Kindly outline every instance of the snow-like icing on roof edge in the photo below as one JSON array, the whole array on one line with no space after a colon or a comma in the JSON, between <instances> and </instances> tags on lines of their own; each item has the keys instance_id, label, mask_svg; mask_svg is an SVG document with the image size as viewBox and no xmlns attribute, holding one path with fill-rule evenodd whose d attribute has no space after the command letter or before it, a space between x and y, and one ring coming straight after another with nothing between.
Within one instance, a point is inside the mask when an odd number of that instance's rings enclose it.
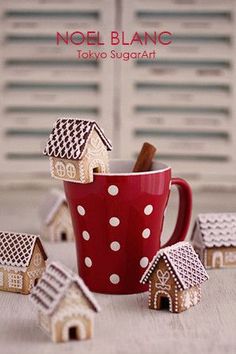
<instances>
[{"instance_id":1,"label":"snow-like icing on roof edge","mask_svg":"<svg viewBox=\"0 0 236 354\"><path fill-rule=\"evenodd\" d=\"M101 309L96 299L92 293L86 285L81 277L70 269L60 262L58 261L54 261L49 264L54 266L58 268L66 274L69 279L73 282L77 283L79 287L82 291L85 296L93 306L94 308L97 312L101 311Z\"/></svg>"},{"instance_id":2,"label":"snow-like icing on roof edge","mask_svg":"<svg viewBox=\"0 0 236 354\"><path fill-rule=\"evenodd\" d=\"M204 247L220 247L224 246L225 247L236 246L236 213L232 212L226 213L211 213L199 214L197 217L196 222L199 226L199 231ZM193 243L197 235L195 234L192 239Z\"/></svg>"},{"instance_id":3,"label":"snow-like icing on roof edge","mask_svg":"<svg viewBox=\"0 0 236 354\"><path fill-rule=\"evenodd\" d=\"M141 283L145 284L149 279L152 273L161 257L162 257L167 259L169 264L172 268L176 276L176 278L174 278L178 284L178 281L183 289L189 288L187 287L185 283L181 276L176 267L173 263L169 256L169 251L179 250L182 246L186 246L190 248L195 253L194 249L190 242L182 241L170 246L159 250L153 258L148 267L144 273L140 281ZM206 273L203 275L207 278L205 280L209 279L209 277L205 270L205 269L199 259L199 267L202 267L202 272Z\"/></svg>"},{"instance_id":4,"label":"snow-like icing on roof edge","mask_svg":"<svg viewBox=\"0 0 236 354\"><path fill-rule=\"evenodd\" d=\"M46 270L36 286L32 290L30 297L31 302L40 310L45 314L52 315L57 309L60 303L65 296L71 284L76 284L96 312L99 312L101 309L92 293L90 291L79 276L60 262L53 261L47 266ZM49 290L45 284L45 281L47 284L47 276L53 276L49 273L54 270L58 270L65 275L64 285L61 290L57 289L57 294L53 293L51 296L51 303L45 302L45 295L47 299ZM57 282L57 278L55 275L55 279Z\"/></svg>"},{"instance_id":5,"label":"snow-like icing on roof edge","mask_svg":"<svg viewBox=\"0 0 236 354\"><path fill-rule=\"evenodd\" d=\"M53 124L53 127L48 139L46 146L43 152L43 154L48 156L58 158L56 157L63 158L76 160L80 160L83 156L86 150L87 145L90 137L94 129L95 129L103 143L107 148L108 152L112 150L112 145L110 140L105 136L104 131L102 128L100 128L95 120L83 119L71 117L66 117L62 118L58 118ZM87 137L86 138L85 143L80 146L80 151L79 156L68 157L68 156L61 156L59 150L57 154L53 153L53 154L48 151L49 147L49 141L53 141L54 131L60 123L60 122L64 120L66 121L69 120L80 121L80 123L85 122L90 123L89 125L89 129L90 129ZM66 155L66 151L65 154Z\"/></svg>"},{"instance_id":6,"label":"snow-like icing on roof edge","mask_svg":"<svg viewBox=\"0 0 236 354\"><path fill-rule=\"evenodd\" d=\"M164 255L164 251L165 249L161 249L157 251L157 252L154 256L152 260L150 261L149 265L142 276L140 280L140 284L141 283L145 284L147 282L160 258ZM166 250L168 248L170 247L166 247Z\"/></svg>"}]
</instances>

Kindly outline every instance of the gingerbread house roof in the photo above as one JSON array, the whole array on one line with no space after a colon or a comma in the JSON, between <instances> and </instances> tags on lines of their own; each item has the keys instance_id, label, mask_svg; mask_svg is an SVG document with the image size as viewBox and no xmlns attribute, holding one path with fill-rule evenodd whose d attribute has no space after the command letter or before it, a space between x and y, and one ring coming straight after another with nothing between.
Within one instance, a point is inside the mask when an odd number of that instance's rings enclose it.
<instances>
[{"instance_id":1,"label":"gingerbread house roof","mask_svg":"<svg viewBox=\"0 0 236 354\"><path fill-rule=\"evenodd\" d=\"M97 132L99 136L108 150L111 150L112 148L111 142L105 137L103 130L99 127L95 121L77 119L73 118L65 118L61 119L58 119L55 123L44 151L44 155L61 158L77 160L82 158L88 142L93 130Z\"/></svg>"},{"instance_id":2,"label":"gingerbread house roof","mask_svg":"<svg viewBox=\"0 0 236 354\"><path fill-rule=\"evenodd\" d=\"M89 302L94 310L94 311L99 312L100 308L95 298L83 281L80 277L65 266L59 262L53 262L47 266L46 270L36 286L33 289L30 295L30 299L36 306L39 310L46 314L50 315L54 313L59 305L61 300L65 297L66 293L69 288L73 283L77 285Z\"/></svg>"},{"instance_id":3,"label":"gingerbread house roof","mask_svg":"<svg viewBox=\"0 0 236 354\"><path fill-rule=\"evenodd\" d=\"M40 239L39 236L29 234L8 232L0 231L0 265L16 267L28 267L33 253L34 247L37 241L43 256L46 261L47 257L45 252Z\"/></svg>"},{"instance_id":4,"label":"gingerbread house roof","mask_svg":"<svg viewBox=\"0 0 236 354\"><path fill-rule=\"evenodd\" d=\"M66 197L65 199L65 194L61 191L56 189L52 189L47 194L46 198L43 203L40 210L40 216L42 220L42 222L46 224L46 225L50 224L59 209L63 203L67 204Z\"/></svg>"},{"instance_id":5,"label":"gingerbread house roof","mask_svg":"<svg viewBox=\"0 0 236 354\"><path fill-rule=\"evenodd\" d=\"M194 231L192 235L192 241L194 242L196 237L198 238L198 242L203 244L204 247L220 247L224 246L227 247L232 246L236 246L236 213L209 213L205 214L199 214L197 218Z\"/></svg>"},{"instance_id":6,"label":"gingerbread house roof","mask_svg":"<svg viewBox=\"0 0 236 354\"><path fill-rule=\"evenodd\" d=\"M191 287L199 285L205 281L209 278L199 258L193 248L191 244L187 242L180 242L172 246L167 247L157 252L153 259L146 270L141 279L141 283L146 283L151 275L155 269L161 257L163 257L167 265L175 274L174 278L179 285L183 289L187 289Z\"/></svg>"}]
</instances>

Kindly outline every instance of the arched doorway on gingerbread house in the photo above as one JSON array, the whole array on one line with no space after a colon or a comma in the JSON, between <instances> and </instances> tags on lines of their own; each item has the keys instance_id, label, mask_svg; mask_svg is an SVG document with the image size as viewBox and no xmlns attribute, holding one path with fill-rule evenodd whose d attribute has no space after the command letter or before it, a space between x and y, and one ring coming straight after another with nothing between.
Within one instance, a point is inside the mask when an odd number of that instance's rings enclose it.
<instances>
[{"instance_id":1,"label":"arched doorway on gingerbread house","mask_svg":"<svg viewBox=\"0 0 236 354\"><path fill-rule=\"evenodd\" d=\"M172 300L170 295L165 291L157 291L154 298L154 307L155 309L172 310Z\"/></svg>"},{"instance_id":2,"label":"arched doorway on gingerbread house","mask_svg":"<svg viewBox=\"0 0 236 354\"><path fill-rule=\"evenodd\" d=\"M62 337L63 341L85 339L87 335L86 330L86 328L83 322L78 319L71 319L73 320L66 321L66 322L63 327L62 333Z\"/></svg>"},{"instance_id":3,"label":"arched doorway on gingerbread house","mask_svg":"<svg viewBox=\"0 0 236 354\"><path fill-rule=\"evenodd\" d=\"M69 326L68 332L69 330L68 336L70 340L74 340L78 339L77 328L76 326L71 326L70 328Z\"/></svg>"},{"instance_id":4,"label":"arched doorway on gingerbread house","mask_svg":"<svg viewBox=\"0 0 236 354\"><path fill-rule=\"evenodd\" d=\"M106 170L104 162L98 159L94 160L90 163L89 168L89 173L90 177L92 177L93 173L105 173Z\"/></svg>"}]
</instances>

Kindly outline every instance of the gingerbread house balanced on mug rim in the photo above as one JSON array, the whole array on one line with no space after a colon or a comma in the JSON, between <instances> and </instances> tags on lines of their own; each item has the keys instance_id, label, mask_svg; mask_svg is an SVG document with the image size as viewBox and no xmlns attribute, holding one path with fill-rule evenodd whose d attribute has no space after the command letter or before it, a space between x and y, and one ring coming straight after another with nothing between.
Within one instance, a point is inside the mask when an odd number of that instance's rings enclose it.
<instances>
[{"instance_id":1,"label":"gingerbread house balanced on mug rim","mask_svg":"<svg viewBox=\"0 0 236 354\"><path fill-rule=\"evenodd\" d=\"M89 183L93 182L93 173L96 172L105 173L109 172L108 151L112 150L111 142L107 139L103 131L95 121L72 118L63 118L56 121L45 148L44 154L50 157L51 173L52 177L66 181L69 181L79 183Z\"/></svg>"}]
</instances>

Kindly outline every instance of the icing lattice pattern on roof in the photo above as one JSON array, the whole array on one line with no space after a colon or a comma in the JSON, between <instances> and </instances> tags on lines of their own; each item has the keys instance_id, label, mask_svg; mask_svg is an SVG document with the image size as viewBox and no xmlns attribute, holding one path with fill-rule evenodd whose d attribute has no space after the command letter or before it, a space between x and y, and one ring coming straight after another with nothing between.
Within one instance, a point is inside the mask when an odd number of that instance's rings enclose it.
<instances>
[{"instance_id":1,"label":"icing lattice pattern on roof","mask_svg":"<svg viewBox=\"0 0 236 354\"><path fill-rule=\"evenodd\" d=\"M89 138L94 128L98 134L107 148L107 150L111 150L112 148L111 142L106 138L103 132L99 127L95 121L83 120L71 118L65 119L58 119L54 125L53 129L51 133L44 152L45 155L56 157L76 160L81 158L86 147Z\"/></svg>"},{"instance_id":2,"label":"icing lattice pattern on roof","mask_svg":"<svg viewBox=\"0 0 236 354\"><path fill-rule=\"evenodd\" d=\"M0 263L1 265L21 267L26 267L29 265L32 254L36 240L39 236L19 233L7 232L0 232Z\"/></svg>"},{"instance_id":3,"label":"icing lattice pattern on roof","mask_svg":"<svg viewBox=\"0 0 236 354\"><path fill-rule=\"evenodd\" d=\"M183 289L187 289L193 286L199 285L208 279L208 276L204 268L192 246L187 242L180 242L172 246L167 247L159 251L153 259L149 266L145 272L141 280L142 283L146 283L154 270L158 262L161 257L165 257L173 269L177 278Z\"/></svg>"},{"instance_id":4,"label":"icing lattice pattern on roof","mask_svg":"<svg viewBox=\"0 0 236 354\"><path fill-rule=\"evenodd\" d=\"M77 285L93 307L96 312L100 311L100 308L95 298L84 283L81 278L59 262L54 262L47 266L46 270L42 277L37 284L33 289L30 296L31 301L45 314L52 314L60 303L60 300L65 297L66 292L70 286L73 282Z\"/></svg>"},{"instance_id":5,"label":"icing lattice pattern on roof","mask_svg":"<svg viewBox=\"0 0 236 354\"><path fill-rule=\"evenodd\" d=\"M209 214L199 214L198 219L200 230L204 243L206 247L214 247L212 246L220 247L224 246L227 247L232 246L236 246L236 213L213 213Z\"/></svg>"}]
</instances>

